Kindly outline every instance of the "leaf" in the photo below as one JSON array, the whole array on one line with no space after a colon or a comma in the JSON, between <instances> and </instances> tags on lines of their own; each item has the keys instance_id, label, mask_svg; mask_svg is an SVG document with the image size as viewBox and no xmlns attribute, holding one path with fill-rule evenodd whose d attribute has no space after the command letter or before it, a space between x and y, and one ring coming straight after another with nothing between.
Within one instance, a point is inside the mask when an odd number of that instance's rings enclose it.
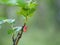
<instances>
[{"instance_id":1,"label":"leaf","mask_svg":"<svg viewBox=\"0 0 60 45\"><path fill-rule=\"evenodd\" d=\"M31 2L29 5L30 10L32 8L36 8L37 4L36 2Z\"/></svg>"},{"instance_id":2,"label":"leaf","mask_svg":"<svg viewBox=\"0 0 60 45\"><path fill-rule=\"evenodd\" d=\"M17 0L17 2L18 6L23 7L25 7L26 2L24 1L26 0Z\"/></svg>"},{"instance_id":3,"label":"leaf","mask_svg":"<svg viewBox=\"0 0 60 45\"><path fill-rule=\"evenodd\" d=\"M15 19L6 19L2 21L9 23L10 23L10 24L15 22Z\"/></svg>"},{"instance_id":4,"label":"leaf","mask_svg":"<svg viewBox=\"0 0 60 45\"><path fill-rule=\"evenodd\" d=\"M20 12L20 14L26 17L28 15L28 11L23 9L21 9Z\"/></svg>"},{"instance_id":5,"label":"leaf","mask_svg":"<svg viewBox=\"0 0 60 45\"><path fill-rule=\"evenodd\" d=\"M30 8L28 14L29 12L29 15L33 14L35 12L37 5L37 3L35 2L30 2L29 6L28 4L29 8Z\"/></svg>"},{"instance_id":6,"label":"leaf","mask_svg":"<svg viewBox=\"0 0 60 45\"><path fill-rule=\"evenodd\" d=\"M21 27L13 27L13 30L17 32L21 30L23 28Z\"/></svg>"},{"instance_id":7,"label":"leaf","mask_svg":"<svg viewBox=\"0 0 60 45\"><path fill-rule=\"evenodd\" d=\"M10 24L14 23L15 21L15 19L6 19L0 18L0 24L6 23L6 22Z\"/></svg>"},{"instance_id":8,"label":"leaf","mask_svg":"<svg viewBox=\"0 0 60 45\"><path fill-rule=\"evenodd\" d=\"M15 30L8 30L8 34L12 34L14 31Z\"/></svg>"},{"instance_id":9,"label":"leaf","mask_svg":"<svg viewBox=\"0 0 60 45\"><path fill-rule=\"evenodd\" d=\"M15 19L7 19L7 22L10 23L14 23L15 21Z\"/></svg>"},{"instance_id":10,"label":"leaf","mask_svg":"<svg viewBox=\"0 0 60 45\"><path fill-rule=\"evenodd\" d=\"M28 2L30 3L27 2L25 6L26 7L21 7L19 14L20 12L20 15L23 15L25 17L30 16L31 17L35 11L37 6L37 3L32 1L32 0Z\"/></svg>"},{"instance_id":11,"label":"leaf","mask_svg":"<svg viewBox=\"0 0 60 45\"><path fill-rule=\"evenodd\" d=\"M12 34L12 33L20 31L22 28L23 27L13 27L13 31L12 29L8 30L8 34Z\"/></svg>"}]
</instances>

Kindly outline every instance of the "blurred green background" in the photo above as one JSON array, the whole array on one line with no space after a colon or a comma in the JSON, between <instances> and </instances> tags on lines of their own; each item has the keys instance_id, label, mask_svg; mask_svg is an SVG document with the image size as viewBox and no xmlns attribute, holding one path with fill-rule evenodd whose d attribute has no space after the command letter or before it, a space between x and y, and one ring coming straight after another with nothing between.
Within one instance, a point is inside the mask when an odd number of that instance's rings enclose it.
<instances>
[{"instance_id":1,"label":"blurred green background","mask_svg":"<svg viewBox=\"0 0 60 45\"><path fill-rule=\"evenodd\" d=\"M60 45L60 0L35 0L38 2L38 6L36 11L32 17L30 18L29 18L28 22L27 26L28 24L28 29L26 33L23 33L23 35L20 41L19 40L19 45ZM15 26L22 26L24 21L24 20L22 16L18 16L16 13L16 12L18 9L19 8L15 6L11 6L3 5L1 3L0 8L0 17L11 18L15 19L14 18L17 20L16 21L14 25ZM9 35L8 36L7 31L9 27L9 24L3 24L0 30L0 45L12 45L13 43L12 42L11 35ZM15 0L12 0L13 3Z\"/></svg>"}]
</instances>

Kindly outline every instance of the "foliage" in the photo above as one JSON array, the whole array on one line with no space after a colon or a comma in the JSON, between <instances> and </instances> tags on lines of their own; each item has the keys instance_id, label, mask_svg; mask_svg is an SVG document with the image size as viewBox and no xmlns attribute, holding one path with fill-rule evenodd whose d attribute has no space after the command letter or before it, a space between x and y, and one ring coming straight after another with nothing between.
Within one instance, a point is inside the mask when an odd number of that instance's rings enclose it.
<instances>
[{"instance_id":1,"label":"foliage","mask_svg":"<svg viewBox=\"0 0 60 45\"><path fill-rule=\"evenodd\" d=\"M36 10L37 4L37 3L32 1L29 1L25 2L23 6L20 6L20 10L18 14L23 15L25 17L29 16L29 17L33 15L34 11Z\"/></svg>"},{"instance_id":2,"label":"foliage","mask_svg":"<svg viewBox=\"0 0 60 45\"><path fill-rule=\"evenodd\" d=\"M22 36L23 32L26 32L27 28L26 23L28 18L26 18L32 16L32 15L36 9L37 4L35 4L37 3L31 0L28 1L24 0L17 0L13 2L12 0L0 0L0 4L8 5L6 6L10 5L8 6L18 6L19 8L20 9L18 13L20 14L18 15L23 15L25 19L24 25L20 27L16 26L15 28L13 25L15 21L15 19L6 19L0 18L0 26L5 23L11 24L10 25L11 28L7 31L9 33L7 34L12 34L13 45L17 45L19 41L19 40ZM15 38L14 34L15 36L15 32L17 32L16 38ZM2 2L3 3L1 3L1 2Z\"/></svg>"},{"instance_id":3,"label":"foliage","mask_svg":"<svg viewBox=\"0 0 60 45\"><path fill-rule=\"evenodd\" d=\"M20 31L22 27L13 27L13 23L15 22L15 19L4 19L3 21L1 17L0 20L0 25L4 24L5 23L11 24L10 25L12 29L8 30L8 34L12 34L11 33Z\"/></svg>"},{"instance_id":4,"label":"foliage","mask_svg":"<svg viewBox=\"0 0 60 45\"><path fill-rule=\"evenodd\" d=\"M35 1L31 0L27 1L28 0L17 0L14 2L11 1L13 0L0 0L0 4L2 4L12 6L18 6L20 9L18 13L19 15L23 15L25 18L26 21L26 17L29 16L29 17L33 15L34 11L36 10L37 4ZM13 27L13 23L15 22L15 19L6 19L0 18L0 25L4 24L2 23L7 23L11 24L12 29L10 30L8 30L8 34L12 33L16 31L20 31L22 27Z\"/></svg>"},{"instance_id":5,"label":"foliage","mask_svg":"<svg viewBox=\"0 0 60 45\"><path fill-rule=\"evenodd\" d=\"M17 0L14 2L11 1L13 0L0 0L0 4L2 4L6 5L4 4L14 6L18 6L20 9L18 13L19 14L25 16L23 17L32 16L34 12L36 9L37 5L36 1L30 0L26 1L28 0Z\"/></svg>"}]
</instances>

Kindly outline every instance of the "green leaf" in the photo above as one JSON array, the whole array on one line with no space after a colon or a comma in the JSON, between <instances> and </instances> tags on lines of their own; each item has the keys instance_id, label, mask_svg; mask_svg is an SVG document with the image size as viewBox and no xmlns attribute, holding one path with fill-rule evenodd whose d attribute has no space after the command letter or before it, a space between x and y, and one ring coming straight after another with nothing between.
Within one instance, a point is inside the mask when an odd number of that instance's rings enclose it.
<instances>
[{"instance_id":1,"label":"green leaf","mask_svg":"<svg viewBox=\"0 0 60 45\"><path fill-rule=\"evenodd\" d=\"M26 17L28 14L28 10L21 9L20 12L20 14Z\"/></svg>"},{"instance_id":2,"label":"green leaf","mask_svg":"<svg viewBox=\"0 0 60 45\"><path fill-rule=\"evenodd\" d=\"M14 31L15 30L8 30L8 34L12 34Z\"/></svg>"},{"instance_id":3,"label":"green leaf","mask_svg":"<svg viewBox=\"0 0 60 45\"><path fill-rule=\"evenodd\" d=\"M21 7L25 7L26 3L25 0L17 0L17 5Z\"/></svg>"},{"instance_id":4,"label":"green leaf","mask_svg":"<svg viewBox=\"0 0 60 45\"><path fill-rule=\"evenodd\" d=\"M31 3L27 6L30 8L28 14L29 12L29 15L33 14L35 12L37 5L37 3L35 2L29 2Z\"/></svg>"},{"instance_id":5,"label":"green leaf","mask_svg":"<svg viewBox=\"0 0 60 45\"><path fill-rule=\"evenodd\" d=\"M37 6L37 3L32 1L28 2L30 3L27 2L25 6L26 7L21 7L20 12L17 14L21 13L19 14L22 15L25 17L30 16L31 17L35 11Z\"/></svg>"},{"instance_id":6,"label":"green leaf","mask_svg":"<svg viewBox=\"0 0 60 45\"><path fill-rule=\"evenodd\" d=\"M36 8L37 4L36 2L31 2L29 5L30 10L32 8Z\"/></svg>"},{"instance_id":7,"label":"green leaf","mask_svg":"<svg viewBox=\"0 0 60 45\"><path fill-rule=\"evenodd\" d=\"M13 27L13 31L12 29L8 30L8 34L12 34L12 33L20 31L22 28L23 27Z\"/></svg>"}]
</instances>

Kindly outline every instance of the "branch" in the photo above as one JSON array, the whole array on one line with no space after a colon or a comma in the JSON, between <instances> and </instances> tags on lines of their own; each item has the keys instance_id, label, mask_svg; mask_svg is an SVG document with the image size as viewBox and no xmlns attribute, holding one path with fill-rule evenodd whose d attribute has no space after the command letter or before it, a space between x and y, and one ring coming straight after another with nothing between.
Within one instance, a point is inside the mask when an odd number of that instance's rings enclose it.
<instances>
[{"instance_id":1,"label":"branch","mask_svg":"<svg viewBox=\"0 0 60 45\"><path fill-rule=\"evenodd\" d=\"M21 31L19 31L15 39L14 38L14 33L12 37L13 43L13 45L18 45L18 43L20 39L21 38L23 33L23 29L26 24L24 24L24 27L23 25Z\"/></svg>"}]
</instances>

